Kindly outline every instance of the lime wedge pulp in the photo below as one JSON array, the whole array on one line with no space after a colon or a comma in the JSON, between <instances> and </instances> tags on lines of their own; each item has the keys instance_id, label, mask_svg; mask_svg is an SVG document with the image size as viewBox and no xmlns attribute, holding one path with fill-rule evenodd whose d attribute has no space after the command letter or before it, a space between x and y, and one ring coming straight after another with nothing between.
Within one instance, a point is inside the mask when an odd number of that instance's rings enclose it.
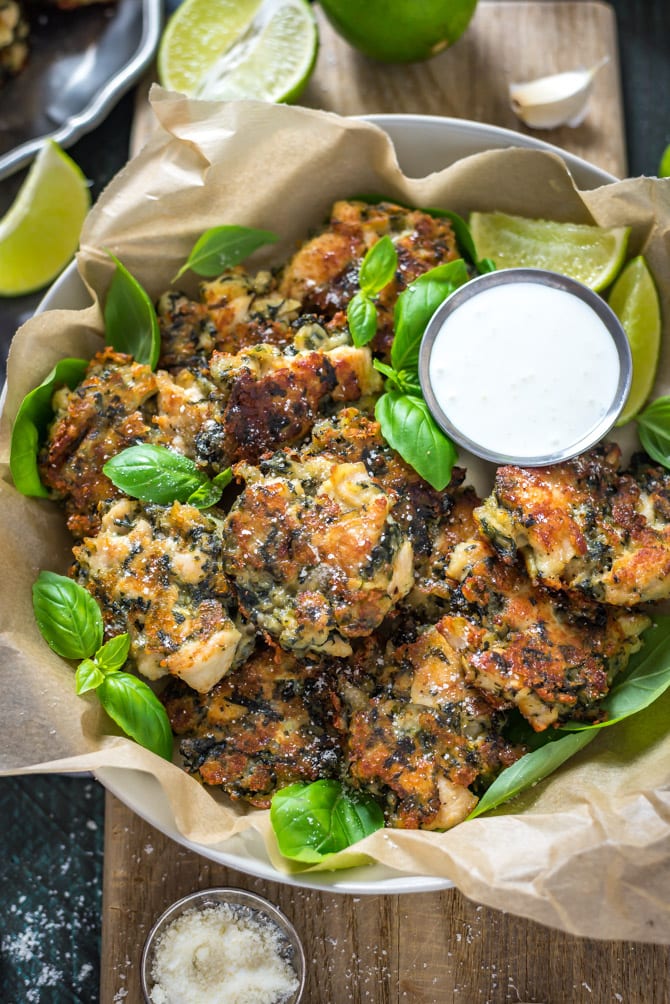
<instances>
[{"instance_id":1,"label":"lime wedge pulp","mask_svg":"<svg viewBox=\"0 0 670 1004\"><path fill-rule=\"evenodd\" d=\"M162 85L192 97L216 100L230 100L248 98L272 101L293 101L303 89L314 67L318 46L318 37L315 19L307 0L185 0L169 21L161 40L158 56L158 75Z\"/></svg>"},{"instance_id":2,"label":"lime wedge pulp","mask_svg":"<svg viewBox=\"0 0 670 1004\"><path fill-rule=\"evenodd\" d=\"M606 229L586 224L560 223L551 221L530 219L498 212L473 212L470 217L471 232L479 258L491 258L499 269L514 267L533 267L547 269L573 278L596 291L603 289L614 280L624 261L629 231L628 227Z\"/></svg>"},{"instance_id":3,"label":"lime wedge pulp","mask_svg":"<svg viewBox=\"0 0 670 1004\"><path fill-rule=\"evenodd\" d=\"M38 154L12 205L0 222L0 296L14 296L24 294L45 287L69 262L77 248L82 224L90 206L90 194L85 176L75 162L53 141L47 141Z\"/></svg>"},{"instance_id":4,"label":"lime wedge pulp","mask_svg":"<svg viewBox=\"0 0 670 1004\"><path fill-rule=\"evenodd\" d=\"M642 408L652 389L658 364L661 338L661 323L659 299L653 280L644 257L638 256L628 263L615 283L609 295L609 304L624 328L630 345L633 364L632 383L626 403L616 424L621 425L633 418Z\"/></svg>"}]
</instances>

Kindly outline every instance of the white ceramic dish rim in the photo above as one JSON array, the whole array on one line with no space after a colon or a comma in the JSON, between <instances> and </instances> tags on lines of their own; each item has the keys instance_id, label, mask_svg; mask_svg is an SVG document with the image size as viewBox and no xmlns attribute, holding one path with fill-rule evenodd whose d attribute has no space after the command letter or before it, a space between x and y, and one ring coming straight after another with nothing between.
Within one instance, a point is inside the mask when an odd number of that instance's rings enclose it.
<instances>
[{"instance_id":1,"label":"white ceramic dish rim","mask_svg":"<svg viewBox=\"0 0 670 1004\"><path fill-rule=\"evenodd\" d=\"M443 877L402 873L377 864L345 871L291 874L279 872L271 863L259 834L251 829L225 842L209 845L192 842L179 832L169 803L157 780L145 772L116 768L101 768L94 774L108 791L149 824L184 847L217 863L269 881L351 895L371 895L428 892L453 887L453 882ZM408 176L417 177L442 169L462 157L487 150L517 146L548 151L558 155L564 160L579 188L590 189L616 181L616 177L578 157L541 140L500 127L464 120L443 117L402 114L360 116L386 130L394 142L401 167ZM37 312L59 308L79 309L90 304L90 298L73 262L54 283L37 308Z\"/></svg>"}]
</instances>

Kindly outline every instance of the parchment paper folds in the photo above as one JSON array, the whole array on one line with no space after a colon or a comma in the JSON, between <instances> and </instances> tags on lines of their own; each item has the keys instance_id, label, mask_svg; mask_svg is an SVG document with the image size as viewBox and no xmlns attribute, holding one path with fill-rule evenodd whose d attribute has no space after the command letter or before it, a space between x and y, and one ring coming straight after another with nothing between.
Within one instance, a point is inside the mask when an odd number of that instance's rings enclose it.
<instances>
[{"instance_id":1,"label":"parchment paper folds","mask_svg":"<svg viewBox=\"0 0 670 1004\"><path fill-rule=\"evenodd\" d=\"M144 150L113 180L92 211L83 230L79 269L94 298L105 293L112 272L104 247L120 258L154 298L165 289L200 233L214 224L235 223L271 229L282 235L281 242L251 259L253 266L281 261L323 219L334 199L374 192L420 206L443 206L459 212L498 209L534 216L632 226L631 252L645 251L661 292L666 326L657 394L670 390L670 180L632 179L580 194L559 157L523 149L485 152L421 180L403 177L388 138L374 126L310 110L245 102L224 105L193 102L157 89L152 100L161 126ZM396 870L449 878L470 898L574 933L599 938L670 942L670 697L669 693L649 710L603 733L560 772L493 816L464 824L444 834L386 830L372 835L360 847L372 858ZM7 467L9 429L21 399L64 355L90 355L102 336L98 301L84 311L55 311L33 318L18 332L9 356L7 397L2 419L0 545L3 566L0 614L0 661L4 711L1 765L6 773L116 768L118 778L129 768L153 774L166 794L181 834L208 847L252 826L266 840L273 862L282 868L269 839L267 813L233 809L172 766L119 736L93 699L75 697L72 667L53 654L39 636L32 617L31 586L40 569L66 570L70 544L59 509L50 502L24 499L14 491Z\"/></svg>"}]
</instances>

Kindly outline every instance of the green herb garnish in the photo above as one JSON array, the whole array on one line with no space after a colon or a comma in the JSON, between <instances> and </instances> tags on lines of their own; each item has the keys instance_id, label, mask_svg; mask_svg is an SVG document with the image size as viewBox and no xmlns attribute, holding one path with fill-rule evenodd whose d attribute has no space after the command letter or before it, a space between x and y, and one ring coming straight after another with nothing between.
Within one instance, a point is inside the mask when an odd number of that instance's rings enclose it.
<instances>
[{"instance_id":1,"label":"green herb garnish","mask_svg":"<svg viewBox=\"0 0 670 1004\"><path fill-rule=\"evenodd\" d=\"M40 480L37 459L40 447L53 416L52 398L55 390L66 384L71 390L81 381L89 363L85 359L67 358L58 362L40 385L28 393L21 403L12 427L10 454L10 468L15 487L24 495L35 497L48 497L49 493Z\"/></svg>"},{"instance_id":2,"label":"green herb garnish","mask_svg":"<svg viewBox=\"0 0 670 1004\"><path fill-rule=\"evenodd\" d=\"M385 235L368 249L360 265L359 274L360 291L353 297L347 306L347 321L354 345L358 347L364 346L373 339L377 329L377 312L373 297L393 280L397 266L397 252L390 237Z\"/></svg>"},{"instance_id":3,"label":"green herb garnish","mask_svg":"<svg viewBox=\"0 0 670 1004\"><path fill-rule=\"evenodd\" d=\"M223 225L206 230L194 245L187 260L174 277L173 282L182 276L189 269L204 277L210 278L218 276L224 270L238 264L260 247L266 244L275 242L279 239L275 233L264 230L233 225Z\"/></svg>"},{"instance_id":4,"label":"green herb garnish","mask_svg":"<svg viewBox=\"0 0 670 1004\"><path fill-rule=\"evenodd\" d=\"M159 445L149 444L138 444L122 451L107 461L103 468L103 472L115 486L131 497L161 505L168 505L175 501L191 504L199 508L208 508L220 500L223 490L232 479L232 469L228 468L210 480L190 458Z\"/></svg>"},{"instance_id":5,"label":"green herb garnish","mask_svg":"<svg viewBox=\"0 0 670 1004\"><path fill-rule=\"evenodd\" d=\"M165 709L148 685L134 676L120 671L128 657L130 642L128 634L117 635L102 645L103 625L101 613L95 601L85 588L67 577L43 570L33 586L33 606L37 624L44 639L56 653L69 660L81 660L75 674L76 693L80 695L95 690L104 709L129 737L163 758L170 760L172 755L172 733Z\"/></svg>"},{"instance_id":6,"label":"green herb garnish","mask_svg":"<svg viewBox=\"0 0 670 1004\"><path fill-rule=\"evenodd\" d=\"M376 801L368 795L349 789L336 780L320 780L310 784L296 783L276 792L272 799L270 814L271 822L282 856L308 864L318 863L328 856L344 849L385 825L383 813Z\"/></svg>"},{"instance_id":7,"label":"green herb garnish","mask_svg":"<svg viewBox=\"0 0 670 1004\"><path fill-rule=\"evenodd\" d=\"M105 301L104 312L105 334L106 342L118 352L132 356L137 362L155 369L160 355L160 335L157 316L153 304L148 295L141 285L115 256L108 252L116 267Z\"/></svg>"}]
</instances>

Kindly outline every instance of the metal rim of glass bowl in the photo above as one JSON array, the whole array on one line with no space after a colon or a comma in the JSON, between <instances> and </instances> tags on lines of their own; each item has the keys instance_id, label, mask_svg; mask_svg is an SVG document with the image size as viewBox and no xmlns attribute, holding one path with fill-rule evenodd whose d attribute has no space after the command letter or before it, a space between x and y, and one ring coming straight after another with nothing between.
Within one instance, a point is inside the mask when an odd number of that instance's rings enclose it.
<instances>
[{"instance_id":1,"label":"metal rim of glass bowl","mask_svg":"<svg viewBox=\"0 0 670 1004\"><path fill-rule=\"evenodd\" d=\"M544 269L519 267L499 270L478 276L457 289L438 307L428 324L421 343L419 354L419 378L424 398L431 413L440 427L450 438L476 456L494 463L533 467L545 466L568 460L590 449L612 429L626 402L632 378L632 360L629 342L619 319L601 296L577 280ZM599 422L577 441L559 451L536 456L516 456L500 453L470 439L455 426L440 406L433 391L429 374L430 358L435 340L447 318L464 303L484 290L497 286L523 282L533 282L571 293L591 307L610 333L617 352L619 364L619 378L614 396L606 412Z\"/></svg>"},{"instance_id":2,"label":"metal rim of glass bowl","mask_svg":"<svg viewBox=\"0 0 670 1004\"><path fill-rule=\"evenodd\" d=\"M298 990L289 998L285 999L285 1004L299 1004L303 995L306 979L306 961L302 943L294 926L280 909L264 898L256 894L240 888L228 887L214 887L195 891L181 898L170 905L157 919L152 926L146 938L142 952L140 969L141 987L145 1004L152 1004L151 994L153 983L151 976L154 949L159 938L174 920L191 910L201 909L222 904L247 907L259 915L274 923L285 939L291 951L287 958L295 971L298 982Z\"/></svg>"}]
</instances>

